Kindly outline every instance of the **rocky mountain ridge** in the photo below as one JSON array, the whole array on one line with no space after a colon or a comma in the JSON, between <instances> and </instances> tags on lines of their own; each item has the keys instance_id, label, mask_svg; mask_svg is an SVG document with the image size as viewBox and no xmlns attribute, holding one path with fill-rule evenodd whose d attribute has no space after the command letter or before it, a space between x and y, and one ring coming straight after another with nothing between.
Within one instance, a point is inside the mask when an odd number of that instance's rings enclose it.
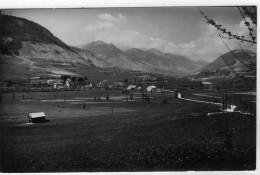
<instances>
[{"instance_id":1,"label":"rocky mountain ridge","mask_svg":"<svg viewBox=\"0 0 260 175\"><path fill-rule=\"evenodd\" d=\"M90 51L95 54L98 58L93 58L92 62L105 67L107 66L114 67L119 67L138 71L142 71L156 73L160 73L170 75L178 75L183 74L187 75L207 64L204 62L198 62L190 60L183 56L168 53L164 53L158 50L153 48L149 50L144 50L137 48L133 48L123 51L118 48L112 44L109 44L102 41L95 41L88 44L82 45L80 47L81 49Z\"/></svg>"}]
</instances>

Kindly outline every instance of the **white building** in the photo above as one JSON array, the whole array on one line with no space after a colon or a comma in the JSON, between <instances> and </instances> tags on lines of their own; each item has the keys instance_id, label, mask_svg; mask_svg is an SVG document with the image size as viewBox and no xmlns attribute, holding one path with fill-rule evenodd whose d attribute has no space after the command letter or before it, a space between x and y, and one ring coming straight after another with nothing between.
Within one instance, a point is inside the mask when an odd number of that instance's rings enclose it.
<instances>
[{"instance_id":1,"label":"white building","mask_svg":"<svg viewBox=\"0 0 260 175\"><path fill-rule=\"evenodd\" d=\"M157 87L153 85L148 87L147 88L147 92L151 92L152 90L156 88Z\"/></svg>"}]
</instances>

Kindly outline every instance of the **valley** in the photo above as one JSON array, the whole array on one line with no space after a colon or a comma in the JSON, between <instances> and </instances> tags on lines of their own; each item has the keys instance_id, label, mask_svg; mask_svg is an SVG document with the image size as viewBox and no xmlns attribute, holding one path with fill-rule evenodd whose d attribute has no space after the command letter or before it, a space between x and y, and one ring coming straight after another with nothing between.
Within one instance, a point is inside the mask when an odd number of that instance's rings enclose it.
<instances>
[{"instance_id":1,"label":"valley","mask_svg":"<svg viewBox=\"0 0 260 175\"><path fill-rule=\"evenodd\" d=\"M99 13L95 22L90 26L91 13L85 13L82 21L77 14L75 20L68 20L75 12L68 10L70 16L66 16L67 10L63 15L53 16L49 22L38 16L43 24L48 24L49 28L34 21L21 17L24 15L12 15L0 14L0 84L0 146L0 171L6 173L77 172L94 172L195 171L251 171L256 169L257 94L256 77L257 52L246 49L233 49L228 52L223 51L211 62L197 56L205 51L206 44L197 52L187 55L187 48L191 50L208 39L175 44L151 37L147 38L139 33L116 26L130 22L121 13L116 16L106 13ZM84 41L89 41L92 34L94 39L90 42L81 42L81 44L68 44L62 41L62 34L71 31L63 39L67 41L86 37ZM109 42L109 32L115 33L118 40L130 38L129 46L117 44L113 37ZM140 15L134 20L138 25L145 16ZM90 9L77 10L76 14L86 12ZM183 42L189 37L191 33L183 35ZM56 37L52 32L58 30L62 31ZM64 28L59 25L74 23ZM75 30L75 25L78 21L80 27ZM183 33L190 28L183 26ZM47 15L43 10L35 11ZM159 30L151 32L159 35ZM213 51L209 47L206 54ZM25 10L17 13L30 13ZM169 40L174 32L170 31ZM101 9L92 9L93 13ZM54 10L48 13L60 13ZM98 37L93 35L98 30ZM81 37L77 34L84 31ZM170 29L165 27L162 31Z\"/></svg>"}]
</instances>

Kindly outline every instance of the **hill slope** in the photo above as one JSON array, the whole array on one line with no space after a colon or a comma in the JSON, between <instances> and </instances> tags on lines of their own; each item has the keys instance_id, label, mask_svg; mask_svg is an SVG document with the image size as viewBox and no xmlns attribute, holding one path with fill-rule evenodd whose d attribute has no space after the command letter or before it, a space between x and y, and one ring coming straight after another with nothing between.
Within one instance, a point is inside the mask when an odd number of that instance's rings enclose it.
<instances>
[{"instance_id":1,"label":"hill slope","mask_svg":"<svg viewBox=\"0 0 260 175\"><path fill-rule=\"evenodd\" d=\"M226 53L207 65L202 68L196 72L194 74L196 78L212 79L217 78L232 78L236 76L234 72L230 69L230 67L241 76L255 75L256 74L256 70L255 68L251 69L250 67L246 66L247 65L251 66L256 64L256 53L251 51L247 50L236 49L231 52ZM223 59L224 57L225 61Z\"/></svg>"},{"instance_id":2,"label":"hill slope","mask_svg":"<svg viewBox=\"0 0 260 175\"><path fill-rule=\"evenodd\" d=\"M25 58L30 58L30 57L47 59L48 60L52 60L66 62L78 62L84 64L90 64L87 62L71 48L56 37L48 30L40 25L29 20L17 17L5 15L0 15L0 26L1 24L0 33L0 54L5 55L11 55L13 54L21 56Z\"/></svg>"},{"instance_id":3,"label":"hill slope","mask_svg":"<svg viewBox=\"0 0 260 175\"><path fill-rule=\"evenodd\" d=\"M95 41L88 44L81 46L80 47L86 51L89 51L93 53L97 57L93 58L92 57L92 62L96 65L103 67L117 67L126 69L130 70L143 71L151 71L151 68L147 65L137 60L133 60L127 53L122 51L116 47L112 44L108 44L101 41Z\"/></svg>"},{"instance_id":4,"label":"hill slope","mask_svg":"<svg viewBox=\"0 0 260 175\"><path fill-rule=\"evenodd\" d=\"M74 69L81 68L88 69L92 67L92 61L88 58L92 55L87 55L84 57L80 56L77 51L64 43L59 39L53 35L50 31L40 25L29 20L17 17L5 15L0 15L0 62L0 66L1 80L16 80L27 79L31 77L45 77L58 71L69 73L75 73Z\"/></svg>"}]
</instances>

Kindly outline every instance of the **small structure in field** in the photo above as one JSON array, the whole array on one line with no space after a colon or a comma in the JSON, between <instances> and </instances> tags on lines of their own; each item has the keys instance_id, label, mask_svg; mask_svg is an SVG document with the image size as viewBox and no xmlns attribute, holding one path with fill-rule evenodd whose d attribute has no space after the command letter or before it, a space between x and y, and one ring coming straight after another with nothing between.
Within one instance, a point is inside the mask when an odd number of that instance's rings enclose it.
<instances>
[{"instance_id":1,"label":"small structure in field","mask_svg":"<svg viewBox=\"0 0 260 175\"><path fill-rule=\"evenodd\" d=\"M29 113L28 115L29 123L37 123L50 121L45 118L46 117L44 112L39 112L37 113Z\"/></svg>"},{"instance_id":2,"label":"small structure in field","mask_svg":"<svg viewBox=\"0 0 260 175\"><path fill-rule=\"evenodd\" d=\"M181 95L181 93L177 93L177 98L180 98L178 99L182 98Z\"/></svg>"},{"instance_id":3,"label":"small structure in field","mask_svg":"<svg viewBox=\"0 0 260 175\"><path fill-rule=\"evenodd\" d=\"M201 82L203 88L206 89L214 89L214 87L213 83L209 82Z\"/></svg>"},{"instance_id":4,"label":"small structure in field","mask_svg":"<svg viewBox=\"0 0 260 175\"><path fill-rule=\"evenodd\" d=\"M230 112L234 112L237 106L233 105L230 105L230 108L226 107L228 108L223 111Z\"/></svg>"}]
</instances>

